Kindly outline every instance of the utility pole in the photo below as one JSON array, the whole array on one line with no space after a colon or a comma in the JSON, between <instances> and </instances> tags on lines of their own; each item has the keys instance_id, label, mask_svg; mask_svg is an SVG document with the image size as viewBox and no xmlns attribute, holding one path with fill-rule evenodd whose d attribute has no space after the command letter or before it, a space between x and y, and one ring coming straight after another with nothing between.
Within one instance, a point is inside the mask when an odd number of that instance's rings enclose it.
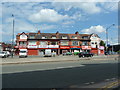
<instances>
[{"instance_id":1,"label":"utility pole","mask_svg":"<svg viewBox=\"0 0 120 90\"><path fill-rule=\"evenodd\" d=\"M113 54L113 45L112 45L112 54ZM111 41L114 40L111 38ZM113 44L113 43L112 43Z\"/></svg>"},{"instance_id":2,"label":"utility pole","mask_svg":"<svg viewBox=\"0 0 120 90\"><path fill-rule=\"evenodd\" d=\"M107 29L106 27L106 51L109 52L107 51L108 45L108 29L112 27L113 26L115 26L115 24L110 25Z\"/></svg>"},{"instance_id":3,"label":"utility pole","mask_svg":"<svg viewBox=\"0 0 120 90\"><path fill-rule=\"evenodd\" d=\"M14 15L12 13L13 23L13 31L12 35L13 33L12 38L12 57L13 59L14 47Z\"/></svg>"}]
</instances>

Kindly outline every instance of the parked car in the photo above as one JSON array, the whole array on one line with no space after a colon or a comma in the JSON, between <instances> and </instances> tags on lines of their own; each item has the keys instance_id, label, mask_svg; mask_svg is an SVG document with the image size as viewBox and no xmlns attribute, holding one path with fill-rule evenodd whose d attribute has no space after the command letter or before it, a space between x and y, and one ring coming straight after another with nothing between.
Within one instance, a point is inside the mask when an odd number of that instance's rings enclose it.
<instances>
[{"instance_id":1,"label":"parked car","mask_svg":"<svg viewBox=\"0 0 120 90\"><path fill-rule=\"evenodd\" d=\"M66 55L72 55L72 53L71 52L67 52L62 54L63 56Z\"/></svg>"},{"instance_id":2,"label":"parked car","mask_svg":"<svg viewBox=\"0 0 120 90\"><path fill-rule=\"evenodd\" d=\"M0 57L5 58L7 57L7 53L4 51L0 51Z\"/></svg>"},{"instance_id":3,"label":"parked car","mask_svg":"<svg viewBox=\"0 0 120 90\"><path fill-rule=\"evenodd\" d=\"M107 55L108 55L108 52L106 50L104 54Z\"/></svg>"},{"instance_id":4,"label":"parked car","mask_svg":"<svg viewBox=\"0 0 120 90\"><path fill-rule=\"evenodd\" d=\"M91 57L95 54L87 52L86 52L82 52L77 55L80 57Z\"/></svg>"},{"instance_id":5,"label":"parked car","mask_svg":"<svg viewBox=\"0 0 120 90\"><path fill-rule=\"evenodd\" d=\"M10 55L11 55L9 51L3 51L6 52L8 58Z\"/></svg>"},{"instance_id":6,"label":"parked car","mask_svg":"<svg viewBox=\"0 0 120 90\"><path fill-rule=\"evenodd\" d=\"M23 57L27 57L27 49L20 49L19 54L19 58Z\"/></svg>"}]
</instances>

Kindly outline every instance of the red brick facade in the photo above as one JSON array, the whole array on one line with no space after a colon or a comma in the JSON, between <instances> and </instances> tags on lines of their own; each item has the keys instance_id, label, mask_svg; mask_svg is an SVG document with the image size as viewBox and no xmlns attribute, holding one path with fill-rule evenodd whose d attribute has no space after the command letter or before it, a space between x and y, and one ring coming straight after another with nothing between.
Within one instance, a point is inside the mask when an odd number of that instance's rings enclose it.
<instances>
[{"instance_id":1,"label":"red brick facade","mask_svg":"<svg viewBox=\"0 0 120 90\"><path fill-rule=\"evenodd\" d=\"M91 34L80 34L77 32L74 33L76 34L66 34L57 32L55 33L41 33L39 30L38 33L18 33L18 35L16 35L16 40L17 38L16 42L17 46L16 47L18 50L24 48L26 48L28 51L28 55L39 55L42 50L44 52L45 49L50 49L58 54L58 55L63 53L64 52L74 52L79 51L79 52L83 51L90 52L97 54L98 54L98 51L96 50L92 50L91 47L90 43L91 39L90 41Z\"/></svg>"}]
</instances>

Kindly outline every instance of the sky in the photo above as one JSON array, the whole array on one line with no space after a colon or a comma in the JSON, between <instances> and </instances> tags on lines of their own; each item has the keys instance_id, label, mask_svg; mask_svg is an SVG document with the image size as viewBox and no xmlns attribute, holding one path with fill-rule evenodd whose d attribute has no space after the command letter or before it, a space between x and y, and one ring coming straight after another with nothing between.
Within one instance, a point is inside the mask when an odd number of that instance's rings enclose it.
<instances>
[{"instance_id":1,"label":"sky","mask_svg":"<svg viewBox=\"0 0 120 90\"><path fill-rule=\"evenodd\" d=\"M1 12L0 17L0 21L2 21L0 24L0 35L2 36L0 40L0 42L4 42L11 43L12 39L13 31L13 20L12 13L14 16L14 22L15 20L14 29L14 37L16 37L17 33L21 33L23 32L27 33L31 32L35 32L36 33L39 29L41 32L42 33L56 33L58 30L60 34L61 33L74 33L77 31L81 34L89 34L93 33L98 34L99 37L104 41L106 41L106 28L110 27L108 30L109 44L117 44L118 42L118 2L119 0L72 0L61 1L55 0L23 0L19 1L15 0L3 0L1 4L0 5L0 10ZM111 26L113 24L115 24L115 26Z\"/></svg>"}]
</instances>

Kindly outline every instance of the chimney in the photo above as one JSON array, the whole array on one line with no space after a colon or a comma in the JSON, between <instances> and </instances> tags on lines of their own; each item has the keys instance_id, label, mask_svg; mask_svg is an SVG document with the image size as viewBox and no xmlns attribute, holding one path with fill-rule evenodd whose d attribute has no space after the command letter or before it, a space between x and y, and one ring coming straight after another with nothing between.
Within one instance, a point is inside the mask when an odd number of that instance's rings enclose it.
<instances>
[{"instance_id":1,"label":"chimney","mask_svg":"<svg viewBox=\"0 0 120 90\"><path fill-rule=\"evenodd\" d=\"M41 33L39 29L38 34L40 34Z\"/></svg>"},{"instance_id":2,"label":"chimney","mask_svg":"<svg viewBox=\"0 0 120 90\"><path fill-rule=\"evenodd\" d=\"M78 35L80 33L77 31L74 33Z\"/></svg>"},{"instance_id":3,"label":"chimney","mask_svg":"<svg viewBox=\"0 0 120 90\"><path fill-rule=\"evenodd\" d=\"M59 33L59 31L57 31L56 34L57 36Z\"/></svg>"}]
</instances>

